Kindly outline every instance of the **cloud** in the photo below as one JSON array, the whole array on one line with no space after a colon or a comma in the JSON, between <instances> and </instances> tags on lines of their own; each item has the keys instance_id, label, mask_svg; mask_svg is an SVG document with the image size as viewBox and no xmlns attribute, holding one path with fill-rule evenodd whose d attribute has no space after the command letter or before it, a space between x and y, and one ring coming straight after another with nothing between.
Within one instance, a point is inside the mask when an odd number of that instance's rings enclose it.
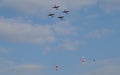
<instances>
[{"instance_id":1,"label":"cloud","mask_svg":"<svg viewBox=\"0 0 120 75\"><path fill-rule=\"evenodd\" d=\"M9 48L0 48L0 53L7 53L11 50Z\"/></svg>"},{"instance_id":2,"label":"cloud","mask_svg":"<svg viewBox=\"0 0 120 75\"><path fill-rule=\"evenodd\" d=\"M73 50L77 48L77 46L81 45L80 41L79 39L75 40L71 40L74 38L78 38L78 34L79 34L80 27L75 26L77 25L72 25L68 22L70 21L65 21L59 22L53 25L45 25L37 24L33 24L19 20L11 19L0 18L0 40L9 42L20 43L27 43L42 44L40 45L46 44L45 47L46 50L46 47L50 48L51 51L54 48L50 45L56 44L56 48L54 50L57 48L58 49L60 47L64 49L65 51L65 49L69 50ZM60 42L57 44L55 43ZM65 41L66 40L68 41ZM49 47L50 46L52 47Z\"/></svg>"},{"instance_id":3,"label":"cloud","mask_svg":"<svg viewBox=\"0 0 120 75\"><path fill-rule=\"evenodd\" d=\"M28 23L20 22L16 20L12 19L13 20L9 19L0 18L0 40L4 40L14 42L25 42L40 43L51 42L55 40L55 38L52 31L50 26L46 25L35 25Z\"/></svg>"},{"instance_id":4,"label":"cloud","mask_svg":"<svg viewBox=\"0 0 120 75\"><path fill-rule=\"evenodd\" d=\"M17 75L15 74L20 75L22 74L23 75L31 75L36 74L36 75L40 74L44 67L42 66L44 65L36 64L19 64L17 65L14 63L8 65L7 63L2 63L4 64L0 64L1 65L2 65L0 68L0 74L4 74ZM6 65L7 65L7 66L6 67Z\"/></svg>"},{"instance_id":5,"label":"cloud","mask_svg":"<svg viewBox=\"0 0 120 75\"><path fill-rule=\"evenodd\" d=\"M75 9L80 9L86 7L95 5L97 2L97 0L74 0L74 3L73 0L64 0L67 2L65 2L70 8Z\"/></svg>"},{"instance_id":6,"label":"cloud","mask_svg":"<svg viewBox=\"0 0 120 75\"><path fill-rule=\"evenodd\" d=\"M114 12L120 12L120 7L119 9L120 5L120 0L100 0L99 3L100 3L100 7L107 13Z\"/></svg>"},{"instance_id":7,"label":"cloud","mask_svg":"<svg viewBox=\"0 0 120 75\"><path fill-rule=\"evenodd\" d=\"M79 31L81 30L79 26L70 24L70 22L68 21L62 21L64 22L59 22L55 24L51 27L53 27L53 30L55 34L56 38L56 42L54 42L55 46L53 47L52 45L48 45L48 47L46 44L45 49L45 53L50 51L52 50L56 51L54 50L62 50L60 51L64 50L73 51L77 49L79 47L84 44L84 41L80 40L78 36L79 36ZM72 39L75 38L77 39Z\"/></svg>"},{"instance_id":8,"label":"cloud","mask_svg":"<svg viewBox=\"0 0 120 75\"><path fill-rule=\"evenodd\" d=\"M105 67L105 65L95 69L95 70L86 74L82 74L85 75L119 75L120 74L119 70L120 68L120 64L113 64L109 65L106 65Z\"/></svg>"},{"instance_id":9,"label":"cloud","mask_svg":"<svg viewBox=\"0 0 120 75\"><path fill-rule=\"evenodd\" d=\"M65 50L69 50L72 51L76 50L81 46L85 44L85 42L84 41L75 39L76 40L71 40L67 39L69 40L63 40L63 43L59 45L60 49L62 46Z\"/></svg>"},{"instance_id":10,"label":"cloud","mask_svg":"<svg viewBox=\"0 0 120 75\"><path fill-rule=\"evenodd\" d=\"M104 29L98 29L91 31L86 34L85 33L85 38L101 38L107 35L113 31L111 29L107 29L103 28Z\"/></svg>"},{"instance_id":11,"label":"cloud","mask_svg":"<svg viewBox=\"0 0 120 75\"><path fill-rule=\"evenodd\" d=\"M45 53L45 54L51 51L75 51L79 49L80 51L80 47L86 44L85 43L83 40L75 39L74 40L68 39L63 39L61 40L60 41L60 42L55 44L54 47L51 45L49 45L45 46L43 53Z\"/></svg>"},{"instance_id":12,"label":"cloud","mask_svg":"<svg viewBox=\"0 0 120 75\"><path fill-rule=\"evenodd\" d=\"M3 7L13 9L18 11L21 12L29 14L37 14L37 11L39 13L43 11L45 11L43 10L47 8L45 7L48 7L51 3L51 1L49 0L5 0L1 1L1 7Z\"/></svg>"},{"instance_id":13,"label":"cloud","mask_svg":"<svg viewBox=\"0 0 120 75\"><path fill-rule=\"evenodd\" d=\"M0 59L1 63L0 61L0 75L9 75L7 74L12 75L31 75L36 74L37 75L41 74L43 69L44 69L44 65L42 64L26 63L25 64L25 60L24 63L16 62L15 61L4 58L2 59Z\"/></svg>"},{"instance_id":14,"label":"cloud","mask_svg":"<svg viewBox=\"0 0 120 75\"><path fill-rule=\"evenodd\" d=\"M91 7L99 4L100 8L104 10L102 11L109 12L116 12L120 11L120 1L118 0L74 0L74 2L73 4L73 0L2 0L0 4L0 8L4 8L4 10L11 9L9 10L14 10L22 13L28 15L28 14L31 15L41 16L42 18L43 14L44 14L44 15L52 11L53 11L52 8L52 6L56 5L60 5L60 10L68 9L73 11L74 10L80 10L87 7Z\"/></svg>"},{"instance_id":15,"label":"cloud","mask_svg":"<svg viewBox=\"0 0 120 75\"><path fill-rule=\"evenodd\" d=\"M78 32L77 32L79 28L76 26L71 25L68 21L63 21L65 22L60 22L54 25L54 29L56 33L60 35L63 35L70 36L68 35L73 36L78 34Z\"/></svg>"},{"instance_id":16,"label":"cloud","mask_svg":"<svg viewBox=\"0 0 120 75\"><path fill-rule=\"evenodd\" d=\"M12 75L33 75L34 74L39 75L42 71L44 69L44 65L40 64L33 64L25 63L27 64L19 63L18 63L12 60L8 60L7 58L7 61L4 57L3 59L0 59L1 63L0 61L0 74L3 75L9 75L7 74Z\"/></svg>"},{"instance_id":17,"label":"cloud","mask_svg":"<svg viewBox=\"0 0 120 75\"><path fill-rule=\"evenodd\" d=\"M42 14L51 10L50 7L51 9L53 5L60 5L60 8L64 9L68 8L69 9L73 8L71 9L80 9L84 7L93 5L97 3L97 0L74 0L74 2L73 4L73 0L2 0L0 4L0 7L3 8L7 8L19 11L20 12L28 14L41 15L42 17L41 13Z\"/></svg>"},{"instance_id":18,"label":"cloud","mask_svg":"<svg viewBox=\"0 0 120 75\"><path fill-rule=\"evenodd\" d=\"M113 74L119 75L120 74L119 69L120 69L120 65L114 65L110 66L111 65L107 66L96 71L95 74L102 75L100 74L105 75L115 75Z\"/></svg>"},{"instance_id":19,"label":"cloud","mask_svg":"<svg viewBox=\"0 0 120 75\"><path fill-rule=\"evenodd\" d=\"M30 64L21 64L23 65L18 65L13 67L12 69L16 72L21 72L30 71L34 71L39 69L39 70L43 69L43 66L42 65Z\"/></svg>"},{"instance_id":20,"label":"cloud","mask_svg":"<svg viewBox=\"0 0 120 75\"><path fill-rule=\"evenodd\" d=\"M54 35L60 35L62 38L62 35L71 36L75 35L76 33L77 35L77 30L78 28L74 26L71 25L67 22L58 23L52 26L48 25L32 24L26 22L22 22L18 20L10 19L0 18L0 24L1 22L0 27L0 40L4 40L14 42L26 42L39 43L52 42L56 41L54 40L57 39L57 36Z\"/></svg>"},{"instance_id":21,"label":"cloud","mask_svg":"<svg viewBox=\"0 0 120 75\"><path fill-rule=\"evenodd\" d=\"M120 61L119 57L114 57L116 58L112 58L95 61L97 62L93 64L88 63L90 64L88 65L87 63L87 69L89 68L89 72L88 69L87 71L85 70L86 71L81 74L84 75L119 75L120 73L119 71L120 67ZM79 75L78 73L77 75Z\"/></svg>"}]
</instances>

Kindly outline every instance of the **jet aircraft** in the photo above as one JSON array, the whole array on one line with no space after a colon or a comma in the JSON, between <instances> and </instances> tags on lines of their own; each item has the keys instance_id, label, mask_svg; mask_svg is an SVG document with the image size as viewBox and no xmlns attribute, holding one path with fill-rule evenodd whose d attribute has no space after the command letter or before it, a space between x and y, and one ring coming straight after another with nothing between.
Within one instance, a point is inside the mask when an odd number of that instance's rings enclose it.
<instances>
[{"instance_id":1,"label":"jet aircraft","mask_svg":"<svg viewBox=\"0 0 120 75\"><path fill-rule=\"evenodd\" d=\"M58 18L62 20L63 20L64 16L59 16Z\"/></svg>"},{"instance_id":2,"label":"jet aircraft","mask_svg":"<svg viewBox=\"0 0 120 75\"><path fill-rule=\"evenodd\" d=\"M65 10L62 12L68 14L69 11L67 10Z\"/></svg>"},{"instance_id":3,"label":"jet aircraft","mask_svg":"<svg viewBox=\"0 0 120 75\"><path fill-rule=\"evenodd\" d=\"M60 6L56 6L56 5L53 7L51 8L55 8L57 11Z\"/></svg>"},{"instance_id":4,"label":"jet aircraft","mask_svg":"<svg viewBox=\"0 0 120 75\"><path fill-rule=\"evenodd\" d=\"M55 14L53 13L49 13L48 16L54 17Z\"/></svg>"}]
</instances>

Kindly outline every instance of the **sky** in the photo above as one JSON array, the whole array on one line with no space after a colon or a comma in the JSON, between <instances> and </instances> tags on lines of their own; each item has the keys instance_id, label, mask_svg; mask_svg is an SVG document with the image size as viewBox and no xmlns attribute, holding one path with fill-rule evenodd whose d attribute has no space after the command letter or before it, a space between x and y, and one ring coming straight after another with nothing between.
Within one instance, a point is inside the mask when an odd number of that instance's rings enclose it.
<instances>
[{"instance_id":1,"label":"sky","mask_svg":"<svg viewBox=\"0 0 120 75\"><path fill-rule=\"evenodd\" d=\"M120 75L120 19L120 0L0 0L0 75ZM57 10L51 8L55 5L59 5L61 7ZM63 20L56 18L60 15L65 15ZM50 13L55 13L55 16L53 18L47 15ZM84 56L86 60L84 64L81 62L81 58ZM71 11L67 14L62 13L64 9ZM57 72L55 69L56 64L59 66L59 70ZM95 62L93 61L95 58Z\"/></svg>"}]
</instances>

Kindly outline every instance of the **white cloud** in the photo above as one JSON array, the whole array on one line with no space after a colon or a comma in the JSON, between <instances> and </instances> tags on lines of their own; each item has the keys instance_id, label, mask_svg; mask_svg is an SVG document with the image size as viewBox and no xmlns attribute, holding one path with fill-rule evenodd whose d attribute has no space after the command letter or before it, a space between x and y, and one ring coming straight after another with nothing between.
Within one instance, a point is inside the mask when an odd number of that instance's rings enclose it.
<instances>
[{"instance_id":1,"label":"white cloud","mask_svg":"<svg viewBox=\"0 0 120 75\"><path fill-rule=\"evenodd\" d=\"M10 19L0 18L0 37L1 35L0 40L1 40L9 42L22 43L29 43L42 44L46 44L45 49L47 48L48 51L48 48L51 50L53 49L52 47L53 46L50 45L56 44L55 51L56 47L58 49L60 47L64 49L65 51L65 49L69 50L73 50L77 48L77 46L81 45L81 43L79 39L77 40L73 40L71 39L75 37L77 38L80 28L75 25L72 25L68 22L70 21L60 22L53 25L44 25L36 24L32 24L25 22L24 22L20 20ZM55 43L59 42L59 44L57 44ZM46 46L52 46L48 47ZM63 41L66 40L68 41Z\"/></svg>"},{"instance_id":2,"label":"white cloud","mask_svg":"<svg viewBox=\"0 0 120 75\"><path fill-rule=\"evenodd\" d=\"M84 45L86 43L83 41L78 39L72 40L68 38L69 39L63 39L59 41L62 41L54 45L56 46L52 47L51 45L47 46L45 46L44 52L45 54L51 51L66 51L64 50L71 51L75 51L79 49L80 51L80 47Z\"/></svg>"},{"instance_id":3,"label":"white cloud","mask_svg":"<svg viewBox=\"0 0 120 75\"><path fill-rule=\"evenodd\" d=\"M120 64L113 64L109 65L106 65L105 67L105 65L95 69L95 70L86 74L82 74L85 75L120 75L120 70L119 72L120 68Z\"/></svg>"},{"instance_id":4,"label":"white cloud","mask_svg":"<svg viewBox=\"0 0 120 75\"><path fill-rule=\"evenodd\" d=\"M107 29L103 28L104 29L98 29L91 31L86 34L85 33L85 38L100 38L107 35L113 31L111 29Z\"/></svg>"},{"instance_id":5,"label":"white cloud","mask_svg":"<svg viewBox=\"0 0 120 75\"><path fill-rule=\"evenodd\" d=\"M0 65L1 67L0 67L0 74L10 74L10 75L16 75L17 74L17 75L21 75L22 74L22 75L32 75L35 74L37 75L40 74L43 69L45 67L42 65L41 64L18 64L18 65L15 65L15 63L14 64L13 63L8 65L8 63L4 63L2 64L0 63ZM2 66L1 65L2 65ZM7 65L7 66L6 66Z\"/></svg>"},{"instance_id":6,"label":"white cloud","mask_svg":"<svg viewBox=\"0 0 120 75\"><path fill-rule=\"evenodd\" d=\"M89 66L87 63L86 65L86 69L82 71L84 72L80 74L85 75L119 75L120 73L119 68L120 70L120 61L119 57L115 57L113 58L105 59L99 60L101 59L97 59L96 63L92 64L89 62ZM80 73L76 74L74 75L80 75L78 74ZM81 65L80 64L80 66L81 66ZM82 69L82 68L81 67L81 69ZM84 69L84 68L83 67L83 69Z\"/></svg>"},{"instance_id":7,"label":"white cloud","mask_svg":"<svg viewBox=\"0 0 120 75\"><path fill-rule=\"evenodd\" d=\"M77 48L81 46L84 45L84 42L79 40L72 40L74 41L68 40L63 40L63 43L59 45L60 49L62 47L66 50L75 51L73 50L79 49Z\"/></svg>"},{"instance_id":8,"label":"white cloud","mask_svg":"<svg viewBox=\"0 0 120 75\"><path fill-rule=\"evenodd\" d=\"M21 64L23 65L18 65L13 67L12 69L16 72L20 72L29 71L33 71L39 69L39 70L43 69L43 66L42 65L30 64Z\"/></svg>"},{"instance_id":9,"label":"white cloud","mask_svg":"<svg viewBox=\"0 0 120 75\"><path fill-rule=\"evenodd\" d=\"M66 35L66 36L70 35L71 36L72 35L73 36L78 34L77 31L78 30L80 29L76 26L71 25L68 21L63 21L65 22L61 22L54 25L54 29L57 34L62 35Z\"/></svg>"},{"instance_id":10,"label":"white cloud","mask_svg":"<svg viewBox=\"0 0 120 75\"><path fill-rule=\"evenodd\" d=\"M0 75L9 75L7 74L12 75L33 75L34 74L39 75L42 71L44 69L44 65L40 64L28 64L30 63L22 64L18 63L11 60L7 60L4 58L5 59L0 59L1 63L0 61Z\"/></svg>"},{"instance_id":11,"label":"white cloud","mask_svg":"<svg viewBox=\"0 0 120 75\"><path fill-rule=\"evenodd\" d=\"M12 75L33 75L34 74L39 75L42 71L44 69L44 65L40 64L33 64L35 63L31 64L27 63L23 64L25 63L20 63L19 61L19 63L12 60L7 59L7 61L4 57L3 59L0 59L0 75L9 75L7 74Z\"/></svg>"},{"instance_id":12,"label":"white cloud","mask_svg":"<svg viewBox=\"0 0 120 75\"><path fill-rule=\"evenodd\" d=\"M58 23L52 26L50 25L43 25L31 24L26 22L22 22L18 20L10 19L0 18L0 40L4 40L14 42L26 42L39 43L52 42L56 41L54 40L57 39L57 36L54 35L58 35L62 36L64 35L69 36L67 35L72 36L77 34L77 32L78 28L69 24L69 22L66 22Z\"/></svg>"},{"instance_id":13,"label":"white cloud","mask_svg":"<svg viewBox=\"0 0 120 75\"><path fill-rule=\"evenodd\" d=\"M43 25L35 25L28 23L20 22L16 20L13 19L13 20L6 19L2 18L0 18L0 40L4 40L14 42L26 42L39 43L52 42L56 39L55 38L52 31L50 26L46 25L45 26Z\"/></svg>"}]
</instances>

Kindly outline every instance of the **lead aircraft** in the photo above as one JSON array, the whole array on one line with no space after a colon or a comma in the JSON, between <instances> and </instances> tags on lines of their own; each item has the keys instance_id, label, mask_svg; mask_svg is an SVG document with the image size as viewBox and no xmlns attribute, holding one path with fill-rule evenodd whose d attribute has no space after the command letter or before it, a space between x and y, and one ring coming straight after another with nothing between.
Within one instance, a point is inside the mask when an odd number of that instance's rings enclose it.
<instances>
[{"instance_id":1,"label":"lead aircraft","mask_svg":"<svg viewBox=\"0 0 120 75\"><path fill-rule=\"evenodd\" d=\"M57 11L60 6L56 6L56 5L53 7L51 8L55 8Z\"/></svg>"}]
</instances>

